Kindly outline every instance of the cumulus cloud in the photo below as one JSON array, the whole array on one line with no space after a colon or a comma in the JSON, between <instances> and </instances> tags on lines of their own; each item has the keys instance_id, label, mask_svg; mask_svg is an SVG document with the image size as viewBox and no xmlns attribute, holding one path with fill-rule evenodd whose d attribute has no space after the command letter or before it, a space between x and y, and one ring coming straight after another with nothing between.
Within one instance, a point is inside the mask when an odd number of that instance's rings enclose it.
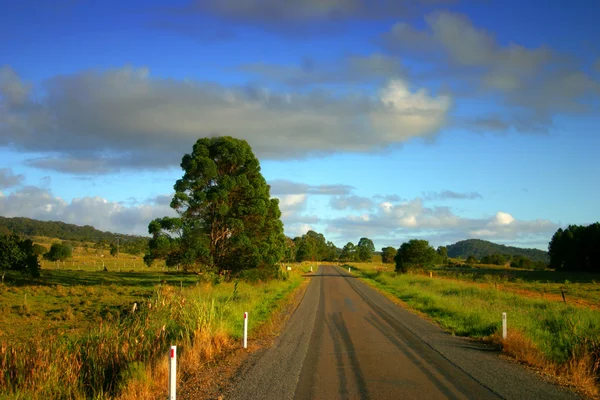
<instances>
[{"instance_id":1,"label":"cumulus cloud","mask_svg":"<svg viewBox=\"0 0 600 400\"><path fill-rule=\"evenodd\" d=\"M47 153L47 157L29 160L30 165L74 173L104 173L120 168L163 168L176 166L198 137L229 135L247 140L259 157L274 159L295 158L339 152L371 152L415 138L432 136L443 126L452 100L444 95L433 96L423 89L411 90L405 81L395 80L384 86L376 97L366 94L343 96L321 90L278 93L258 87L230 87L194 81L152 78L147 69L130 67L101 71L88 71L48 79L35 96L21 89L28 86L8 67L3 67L0 78L0 146L9 146L20 151Z\"/></svg>"},{"instance_id":2,"label":"cumulus cloud","mask_svg":"<svg viewBox=\"0 0 600 400\"><path fill-rule=\"evenodd\" d=\"M26 217L46 221L61 221L78 225L90 225L101 230L128 234L147 235L148 224L152 219L165 216L176 216L175 212L167 205L145 204L134 206L128 206L115 202L109 201L98 196L90 197L75 198L69 202L55 196L49 190L31 186L27 186L11 193L0 197L0 215L7 217Z\"/></svg>"},{"instance_id":3,"label":"cumulus cloud","mask_svg":"<svg viewBox=\"0 0 600 400\"><path fill-rule=\"evenodd\" d=\"M213 31L212 37L220 30L211 27L212 31L198 31L199 22L194 17L210 15L226 25L234 27L242 26L295 35L306 35L339 32L347 28L346 22L357 20L375 20L406 16L438 4L454 4L454 0L326 0L281 1L277 0L195 0L181 6L170 7L168 13L162 12L156 23L164 24L166 22L168 28L187 34L194 33L204 36ZM226 32L226 36L233 36L232 30Z\"/></svg>"},{"instance_id":4,"label":"cumulus cloud","mask_svg":"<svg viewBox=\"0 0 600 400\"><path fill-rule=\"evenodd\" d=\"M239 67L242 71L250 73L257 77L284 83L291 86L301 86L315 84L343 84L387 81L391 79L406 79L407 73L398 57L377 53L366 55L351 55L333 62L319 63L309 58L304 59L299 65L287 65L262 63L244 64Z\"/></svg>"},{"instance_id":5,"label":"cumulus cloud","mask_svg":"<svg viewBox=\"0 0 600 400\"><path fill-rule=\"evenodd\" d=\"M20 174L14 174L11 168L0 168L0 189L5 189L13 187L19 185L24 180L24 176Z\"/></svg>"},{"instance_id":6,"label":"cumulus cloud","mask_svg":"<svg viewBox=\"0 0 600 400\"><path fill-rule=\"evenodd\" d=\"M358 235L365 235L372 238L390 241L393 237L401 241L413 238L423 238L439 244L448 243L467 238L483 238L503 242L521 240L537 241L537 243L546 243L558 227L556 223L542 219L525 221L514 218L511 214L501 211L487 218L467 218L456 215L450 207L427 206L420 197L412 200L399 203L384 201L378 204L377 208L371 209L368 213L360 215L350 215L328 221L327 231L336 235L345 240L350 240Z\"/></svg>"},{"instance_id":7,"label":"cumulus cloud","mask_svg":"<svg viewBox=\"0 0 600 400\"><path fill-rule=\"evenodd\" d=\"M560 112L567 113L590 111L594 107L589 100L600 93L600 83L583 72L583 66L573 57L558 53L547 47L528 48L514 43L505 45L498 42L490 32L478 28L464 15L444 11L430 14L425 18L426 29L416 29L404 22L398 23L382 37L384 46L393 51L410 52L438 65L433 71L436 77L445 76L462 85L477 84L478 95L497 99L511 117L503 120L496 118L487 118L488 122L494 120L494 127L507 124L510 128L522 131L538 131L547 129L551 125L553 115Z\"/></svg>"},{"instance_id":8,"label":"cumulus cloud","mask_svg":"<svg viewBox=\"0 0 600 400\"><path fill-rule=\"evenodd\" d=\"M348 196L335 196L330 199L330 205L333 209L340 210L350 209L351 210L362 210L369 209L373 207L373 202L370 198L353 195Z\"/></svg>"}]
</instances>

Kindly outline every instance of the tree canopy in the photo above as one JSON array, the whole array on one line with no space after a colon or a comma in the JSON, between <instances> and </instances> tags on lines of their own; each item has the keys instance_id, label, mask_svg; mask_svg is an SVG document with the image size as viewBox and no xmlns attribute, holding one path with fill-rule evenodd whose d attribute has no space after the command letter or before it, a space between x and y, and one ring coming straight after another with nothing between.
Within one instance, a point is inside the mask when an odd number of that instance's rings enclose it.
<instances>
[{"instance_id":1,"label":"tree canopy","mask_svg":"<svg viewBox=\"0 0 600 400\"><path fill-rule=\"evenodd\" d=\"M397 250L393 247L389 246L391 247L386 247L382 248L382 262L385 263L392 263L394 262L394 258L396 254Z\"/></svg>"},{"instance_id":2,"label":"tree canopy","mask_svg":"<svg viewBox=\"0 0 600 400\"><path fill-rule=\"evenodd\" d=\"M2 271L11 270L16 270L35 277L39 276L39 271L40 267L38 261L38 256L34 253L32 241L28 239L22 240L17 235L0 235L0 268Z\"/></svg>"},{"instance_id":3,"label":"tree canopy","mask_svg":"<svg viewBox=\"0 0 600 400\"><path fill-rule=\"evenodd\" d=\"M337 260L338 256L336 246L331 241L327 241L323 234L310 230L308 232L300 237L296 237L294 240L296 247L296 261L300 262L305 261L330 261Z\"/></svg>"},{"instance_id":4,"label":"tree canopy","mask_svg":"<svg viewBox=\"0 0 600 400\"><path fill-rule=\"evenodd\" d=\"M159 218L149 223L149 232L152 236L149 253L145 257L147 264L158 258L164 258L169 266L179 265L186 269L206 269L236 272L248 269L259 269L269 273L275 273L277 263L284 258L286 249L278 200L270 198L270 189L260 171L259 162L246 141L228 137L200 138L194 145L192 153L184 155L181 164L184 174L174 185L175 193L170 206L179 214L178 218Z\"/></svg>"},{"instance_id":5,"label":"tree canopy","mask_svg":"<svg viewBox=\"0 0 600 400\"><path fill-rule=\"evenodd\" d=\"M573 271L600 272L600 224L598 222L587 226L571 225L564 230L561 228L556 231L549 244L550 267L558 270Z\"/></svg>"},{"instance_id":6,"label":"tree canopy","mask_svg":"<svg viewBox=\"0 0 600 400\"><path fill-rule=\"evenodd\" d=\"M437 255L436 251L430 246L427 240L412 239L400 246L395 257L396 267L396 271L405 273L410 269L417 266L426 266L436 261Z\"/></svg>"},{"instance_id":7,"label":"tree canopy","mask_svg":"<svg viewBox=\"0 0 600 400\"><path fill-rule=\"evenodd\" d=\"M358 260L364 262L371 262L372 253L376 250L375 249L374 245L371 239L364 237L359 240L356 250Z\"/></svg>"}]
</instances>

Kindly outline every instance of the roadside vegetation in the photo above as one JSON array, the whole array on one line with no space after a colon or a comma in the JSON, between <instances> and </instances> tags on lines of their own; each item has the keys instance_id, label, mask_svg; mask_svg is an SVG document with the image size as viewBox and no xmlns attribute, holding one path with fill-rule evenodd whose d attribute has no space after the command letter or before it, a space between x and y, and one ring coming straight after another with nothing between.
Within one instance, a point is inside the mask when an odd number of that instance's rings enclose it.
<instances>
[{"instance_id":1,"label":"roadside vegetation","mask_svg":"<svg viewBox=\"0 0 600 400\"><path fill-rule=\"evenodd\" d=\"M278 278L264 281L223 280L223 276L212 274L200 275L183 273L143 272L128 273L62 270L44 271L37 283L9 282L0 287L0 301L4 308L0 341L0 398L73 398L78 399L141 398L153 399L167 394L168 346L177 345L181 379L221 354L240 347L244 311L250 312L249 329L251 334L271 318L272 313L302 282L302 273L309 271L309 266L294 265L292 271L281 269Z\"/></svg>"}]
</instances>

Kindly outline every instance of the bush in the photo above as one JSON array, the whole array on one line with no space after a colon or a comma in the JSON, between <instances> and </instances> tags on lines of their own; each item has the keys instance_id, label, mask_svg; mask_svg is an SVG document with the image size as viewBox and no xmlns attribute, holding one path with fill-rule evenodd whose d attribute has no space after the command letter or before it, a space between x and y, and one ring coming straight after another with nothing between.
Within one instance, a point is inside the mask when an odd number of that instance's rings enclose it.
<instances>
[{"instance_id":1,"label":"bush","mask_svg":"<svg viewBox=\"0 0 600 400\"><path fill-rule=\"evenodd\" d=\"M63 261L72 256L72 248L67 245L59 243L54 243L51 247L50 251L44 254L44 258L50 261Z\"/></svg>"}]
</instances>

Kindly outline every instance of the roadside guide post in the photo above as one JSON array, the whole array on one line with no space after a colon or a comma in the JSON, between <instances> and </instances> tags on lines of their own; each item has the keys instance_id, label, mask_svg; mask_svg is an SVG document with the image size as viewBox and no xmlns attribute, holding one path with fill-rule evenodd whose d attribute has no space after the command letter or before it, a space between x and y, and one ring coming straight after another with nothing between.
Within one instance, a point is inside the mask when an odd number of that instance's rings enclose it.
<instances>
[{"instance_id":1,"label":"roadside guide post","mask_svg":"<svg viewBox=\"0 0 600 400\"><path fill-rule=\"evenodd\" d=\"M176 346L171 346L170 349L169 377L169 400L176 400Z\"/></svg>"},{"instance_id":2,"label":"roadside guide post","mask_svg":"<svg viewBox=\"0 0 600 400\"><path fill-rule=\"evenodd\" d=\"M244 325L243 344L243 348L246 349L247 347L247 340L248 322L248 312L245 312L244 315Z\"/></svg>"},{"instance_id":3,"label":"roadside guide post","mask_svg":"<svg viewBox=\"0 0 600 400\"><path fill-rule=\"evenodd\" d=\"M505 311L503 314L502 312L502 331L503 339L506 340L507 336L507 315Z\"/></svg>"}]
</instances>

